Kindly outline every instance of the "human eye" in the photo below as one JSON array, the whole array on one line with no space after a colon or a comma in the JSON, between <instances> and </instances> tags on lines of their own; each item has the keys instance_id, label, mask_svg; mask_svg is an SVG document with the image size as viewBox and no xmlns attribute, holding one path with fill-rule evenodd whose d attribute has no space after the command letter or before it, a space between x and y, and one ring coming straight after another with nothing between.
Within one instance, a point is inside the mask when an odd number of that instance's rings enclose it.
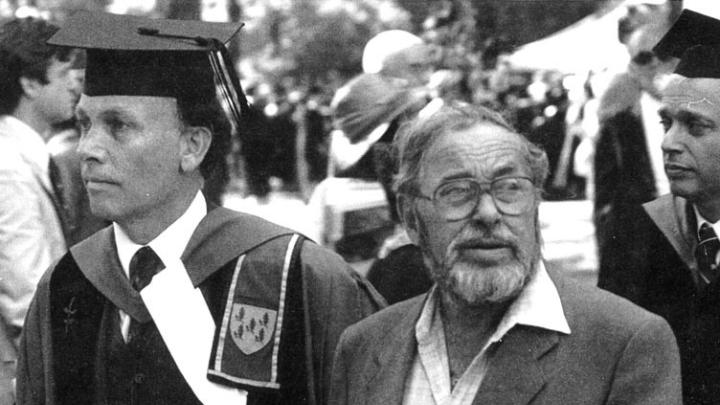
<instances>
[{"instance_id":1,"label":"human eye","mask_svg":"<svg viewBox=\"0 0 720 405\"><path fill-rule=\"evenodd\" d=\"M77 121L77 125L80 132L81 136L87 134L89 131L91 126L90 121L89 119L78 119Z\"/></svg>"},{"instance_id":2,"label":"human eye","mask_svg":"<svg viewBox=\"0 0 720 405\"><path fill-rule=\"evenodd\" d=\"M84 114L80 112L76 114L76 124L81 136L87 134L89 131L91 127L91 123L89 118Z\"/></svg>"},{"instance_id":3,"label":"human eye","mask_svg":"<svg viewBox=\"0 0 720 405\"><path fill-rule=\"evenodd\" d=\"M109 114L103 117L103 123L108 132L115 138L121 137L133 129L135 125L133 121L127 117L119 114Z\"/></svg>"},{"instance_id":4,"label":"human eye","mask_svg":"<svg viewBox=\"0 0 720 405\"><path fill-rule=\"evenodd\" d=\"M446 203L455 204L465 202L473 193L473 184L468 180L463 180L459 181L455 181L443 184L438 189L435 194L436 197Z\"/></svg>"},{"instance_id":5,"label":"human eye","mask_svg":"<svg viewBox=\"0 0 720 405\"><path fill-rule=\"evenodd\" d=\"M506 178L495 180L492 185L492 191L495 197L501 200L513 200L521 197L525 195L529 188L529 180L517 177L512 177L510 178Z\"/></svg>"},{"instance_id":6,"label":"human eye","mask_svg":"<svg viewBox=\"0 0 720 405\"><path fill-rule=\"evenodd\" d=\"M689 134L694 137L699 137L703 135L708 131L713 129L714 126L700 119L693 118L688 120L686 124L688 129Z\"/></svg>"},{"instance_id":7,"label":"human eye","mask_svg":"<svg viewBox=\"0 0 720 405\"><path fill-rule=\"evenodd\" d=\"M127 123L119 119L112 119L107 122L108 128L114 133L120 132L126 130L128 127Z\"/></svg>"},{"instance_id":8,"label":"human eye","mask_svg":"<svg viewBox=\"0 0 720 405\"><path fill-rule=\"evenodd\" d=\"M671 127L673 122L671 118L666 116L661 116L660 121L660 123L662 127L664 132L668 132L669 131Z\"/></svg>"}]
</instances>

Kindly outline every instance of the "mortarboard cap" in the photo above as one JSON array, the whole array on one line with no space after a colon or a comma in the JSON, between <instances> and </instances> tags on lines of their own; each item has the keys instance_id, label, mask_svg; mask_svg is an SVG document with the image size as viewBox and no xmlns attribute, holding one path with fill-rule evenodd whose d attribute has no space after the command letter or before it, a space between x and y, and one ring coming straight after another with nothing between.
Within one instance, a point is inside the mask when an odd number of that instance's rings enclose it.
<instances>
[{"instance_id":1,"label":"mortarboard cap","mask_svg":"<svg viewBox=\"0 0 720 405\"><path fill-rule=\"evenodd\" d=\"M708 16L685 8L671 28L663 37L653 50L659 57L671 57L680 58L690 48L697 45L720 45L720 20Z\"/></svg>"},{"instance_id":2,"label":"mortarboard cap","mask_svg":"<svg viewBox=\"0 0 720 405\"><path fill-rule=\"evenodd\" d=\"M683 54L679 63L675 69L674 73L689 78L703 78L720 79L720 45L697 45L690 48Z\"/></svg>"},{"instance_id":3,"label":"mortarboard cap","mask_svg":"<svg viewBox=\"0 0 720 405\"><path fill-rule=\"evenodd\" d=\"M74 14L55 35L48 40L48 44L86 49L87 56L84 93L90 96L116 95L172 97L197 97L201 99L217 96L235 126L239 125L240 112L246 108L247 103L225 45L242 27L242 23L212 23L200 21L156 19L133 16L81 11Z\"/></svg>"}]
</instances>

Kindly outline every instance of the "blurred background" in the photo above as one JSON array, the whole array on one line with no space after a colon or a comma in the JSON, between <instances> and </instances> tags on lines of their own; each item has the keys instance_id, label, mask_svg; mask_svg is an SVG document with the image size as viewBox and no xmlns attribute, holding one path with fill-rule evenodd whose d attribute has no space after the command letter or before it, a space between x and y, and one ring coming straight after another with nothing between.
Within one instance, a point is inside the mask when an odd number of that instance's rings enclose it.
<instances>
[{"instance_id":1,"label":"blurred background","mask_svg":"<svg viewBox=\"0 0 720 405\"><path fill-rule=\"evenodd\" d=\"M362 71L363 46L378 32L398 28L415 34L439 49L435 80L443 82L441 96L494 107L503 111L519 130L546 149L552 167L541 212L546 259L577 273L579 277L593 284L597 265L594 231L592 223L592 141L598 126L593 106L613 72L627 66L630 55L618 38L649 16L647 8L658 1L618 0L363 0L0 0L0 20L28 16L44 17L60 25L76 10L91 10L164 18L246 22L244 27L229 46L256 119L242 136L238 136L227 160L229 182L223 196L223 205L259 215L301 231L322 244L335 248L359 269L376 256L382 240L392 233L393 226L381 188L369 184L322 202L321 208L313 207L312 197L317 185L328 176L328 154L333 121L330 105L336 90ZM685 6L717 17L719 6L708 0L685 0ZM359 235L359 243L342 244L343 239Z\"/></svg>"}]
</instances>

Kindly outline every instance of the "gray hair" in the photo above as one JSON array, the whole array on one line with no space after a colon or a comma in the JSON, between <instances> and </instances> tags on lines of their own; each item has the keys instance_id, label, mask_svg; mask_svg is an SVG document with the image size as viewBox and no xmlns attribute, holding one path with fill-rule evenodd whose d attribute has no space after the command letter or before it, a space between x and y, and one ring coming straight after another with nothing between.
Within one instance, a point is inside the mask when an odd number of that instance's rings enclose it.
<instances>
[{"instance_id":1,"label":"gray hair","mask_svg":"<svg viewBox=\"0 0 720 405\"><path fill-rule=\"evenodd\" d=\"M497 112L481 106L476 106L461 102L449 102L442 106L438 111L427 117L414 119L401 127L394 141L394 145L398 166L398 174L396 175L394 187L398 193L412 193L418 190L421 165L424 155L435 141L443 134L462 131L482 123L494 125L519 135L525 147L524 157L531 170L532 181L536 188L541 191L548 175L549 165L547 157L544 150L519 133Z\"/></svg>"}]
</instances>

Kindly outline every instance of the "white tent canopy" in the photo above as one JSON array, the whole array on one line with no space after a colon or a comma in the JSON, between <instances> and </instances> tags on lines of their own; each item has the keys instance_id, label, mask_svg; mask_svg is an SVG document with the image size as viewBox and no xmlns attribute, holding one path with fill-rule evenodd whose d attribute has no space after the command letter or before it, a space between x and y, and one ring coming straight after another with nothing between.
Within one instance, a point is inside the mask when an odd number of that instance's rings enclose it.
<instances>
[{"instance_id":1,"label":"white tent canopy","mask_svg":"<svg viewBox=\"0 0 720 405\"><path fill-rule=\"evenodd\" d=\"M618 20L625 14L625 2L609 11L595 13L549 36L518 48L508 59L511 65L516 68L525 69L554 70L570 74L583 74L589 71L598 72L608 69L621 68L628 62L628 55L623 45L618 42ZM720 19L720 1L700 0L684 0L684 7Z\"/></svg>"}]
</instances>

